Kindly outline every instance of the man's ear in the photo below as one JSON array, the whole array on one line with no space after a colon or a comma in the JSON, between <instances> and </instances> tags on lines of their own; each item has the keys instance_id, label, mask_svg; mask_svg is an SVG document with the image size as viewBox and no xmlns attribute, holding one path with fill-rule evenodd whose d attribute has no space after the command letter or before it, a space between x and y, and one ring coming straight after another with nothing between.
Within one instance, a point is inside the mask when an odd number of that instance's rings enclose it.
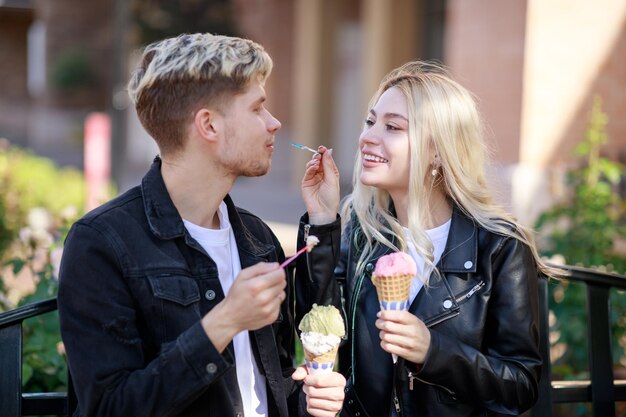
<instances>
[{"instance_id":1,"label":"man's ear","mask_svg":"<svg viewBox=\"0 0 626 417\"><path fill-rule=\"evenodd\" d=\"M202 108L195 113L194 120L194 127L199 136L208 141L217 141L218 137L221 132L222 121L218 112L210 109Z\"/></svg>"}]
</instances>

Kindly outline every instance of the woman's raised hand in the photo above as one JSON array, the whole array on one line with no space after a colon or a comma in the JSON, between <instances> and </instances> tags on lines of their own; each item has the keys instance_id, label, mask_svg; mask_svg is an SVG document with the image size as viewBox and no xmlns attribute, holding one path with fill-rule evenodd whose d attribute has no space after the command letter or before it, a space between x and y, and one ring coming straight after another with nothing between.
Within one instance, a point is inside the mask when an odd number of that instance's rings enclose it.
<instances>
[{"instance_id":1,"label":"woman's raised hand","mask_svg":"<svg viewBox=\"0 0 626 417\"><path fill-rule=\"evenodd\" d=\"M339 171L332 157L332 149L328 149L323 146L319 146L318 151L306 165L306 170L301 185L302 196L309 216L309 220L311 224L326 224L335 220L339 208L340 196Z\"/></svg>"}]
</instances>

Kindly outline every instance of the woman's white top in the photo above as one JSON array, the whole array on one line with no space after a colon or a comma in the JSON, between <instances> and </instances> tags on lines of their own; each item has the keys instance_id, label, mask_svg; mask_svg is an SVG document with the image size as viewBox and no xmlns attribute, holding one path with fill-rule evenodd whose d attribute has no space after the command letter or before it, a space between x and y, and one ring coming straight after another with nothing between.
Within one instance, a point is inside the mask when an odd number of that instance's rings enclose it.
<instances>
[{"instance_id":1,"label":"woman's white top","mask_svg":"<svg viewBox=\"0 0 626 417\"><path fill-rule=\"evenodd\" d=\"M408 253L415 261L417 268L417 274L414 278L411 284L409 296L409 305L412 303L432 271L429 267L425 271L425 261L421 254L418 254L413 244L409 238L409 232L408 228L404 228L405 235L408 241ZM435 228L431 229L425 231L433 245L434 264L436 265L439 261L445 248L451 224L451 219L445 223Z\"/></svg>"}]
</instances>

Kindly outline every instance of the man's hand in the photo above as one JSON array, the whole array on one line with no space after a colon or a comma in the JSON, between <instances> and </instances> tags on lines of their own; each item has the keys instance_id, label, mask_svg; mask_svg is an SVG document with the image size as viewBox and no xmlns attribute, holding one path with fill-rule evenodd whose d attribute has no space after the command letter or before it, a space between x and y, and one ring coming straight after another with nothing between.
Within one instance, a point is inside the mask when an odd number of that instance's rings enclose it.
<instances>
[{"instance_id":1,"label":"man's hand","mask_svg":"<svg viewBox=\"0 0 626 417\"><path fill-rule=\"evenodd\" d=\"M339 171L332 157L332 151L323 146L320 146L316 155L307 163L305 173L301 185L302 196L308 213L311 224L325 224L334 221L339 207L340 197Z\"/></svg>"},{"instance_id":2,"label":"man's hand","mask_svg":"<svg viewBox=\"0 0 626 417\"><path fill-rule=\"evenodd\" d=\"M396 355L414 363L419 364L423 363L430 345L430 332L424 323L414 315L406 311L383 310L378 313L378 318L375 323L376 327L380 330L381 348L387 352Z\"/></svg>"},{"instance_id":3,"label":"man's hand","mask_svg":"<svg viewBox=\"0 0 626 417\"><path fill-rule=\"evenodd\" d=\"M308 375L307 368L303 365L296 369L291 378L297 381L304 381L303 391L306 395L307 407L307 412L314 417L335 417L342 407L345 394L344 393L346 382L345 378L340 374L336 372L324 373L320 373L312 375Z\"/></svg>"},{"instance_id":4,"label":"man's hand","mask_svg":"<svg viewBox=\"0 0 626 417\"><path fill-rule=\"evenodd\" d=\"M243 269L236 278L226 297L208 313L202 318L202 325L210 340L218 351L222 352L238 332L245 330L255 330L272 323L276 320L280 312L280 307L286 296L285 290L286 284L285 271L276 263L259 263L253 266Z\"/></svg>"}]
</instances>

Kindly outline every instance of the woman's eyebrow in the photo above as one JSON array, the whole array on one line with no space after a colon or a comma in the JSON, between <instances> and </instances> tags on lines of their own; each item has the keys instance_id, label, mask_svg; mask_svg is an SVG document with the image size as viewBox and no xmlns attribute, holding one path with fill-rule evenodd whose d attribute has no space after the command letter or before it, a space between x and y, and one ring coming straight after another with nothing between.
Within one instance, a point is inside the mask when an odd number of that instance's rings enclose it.
<instances>
[{"instance_id":1,"label":"woman's eyebrow","mask_svg":"<svg viewBox=\"0 0 626 417\"><path fill-rule=\"evenodd\" d=\"M383 114L383 117L388 119L391 118L400 118L408 122L408 118L400 114L391 112L388 112ZM375 110L371 109L369 111L373 116L377 116Z\"/></svg>"}]
</instances>

